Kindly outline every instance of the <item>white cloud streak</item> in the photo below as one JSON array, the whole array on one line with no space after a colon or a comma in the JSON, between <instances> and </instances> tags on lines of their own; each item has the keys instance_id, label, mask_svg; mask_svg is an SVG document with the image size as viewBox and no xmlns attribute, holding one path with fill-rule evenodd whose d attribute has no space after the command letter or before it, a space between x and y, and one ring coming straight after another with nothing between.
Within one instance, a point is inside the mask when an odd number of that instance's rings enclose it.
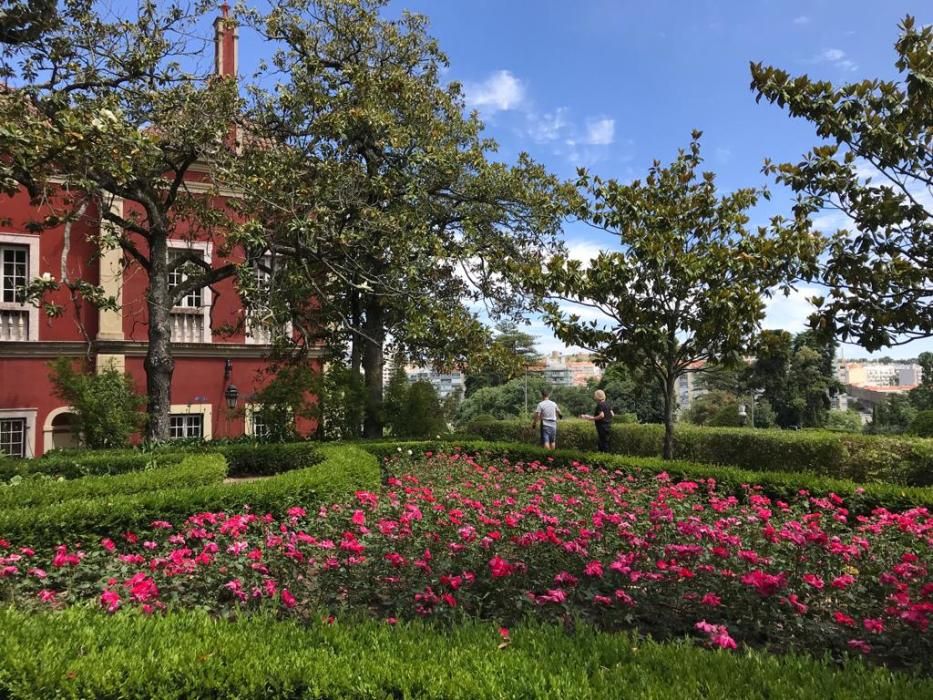
<instances>
[{"instance_id":1,"label":"white cloud streak","mask_svg":"<svg viewBox=\"0 0 933 700\"><path fill-rule=\"evenodd\" d=\"M826 48L811 61L817 63L829 63L842 70L853 71L858 68L857 64L848 57L845 51L837 48Z\"/></svg>"},{"instance_id":2,"label":"white cloud streak","mask_svg":"<svg viewBox=\"0 0 933 700\"><path fill-rule=\"evenodd\" d=\"M489 113L512 110L520 107L525 100L525 89L523 83L508 70L498 70L480 83L468 83L464 85L467 102L470 106Z\"/></svg>"},{"instance_id":3,"label":"white cloud streak","mask_svg":"<svg viewBox=\"0 0 933 700\"><path fill-rule=\"evenodd\" d=\"M583 142L589 145L610 145L614 142L615 128L615 119L605 118L588 119L586 123L586 130Z\"/></svg>"}]
</instances>

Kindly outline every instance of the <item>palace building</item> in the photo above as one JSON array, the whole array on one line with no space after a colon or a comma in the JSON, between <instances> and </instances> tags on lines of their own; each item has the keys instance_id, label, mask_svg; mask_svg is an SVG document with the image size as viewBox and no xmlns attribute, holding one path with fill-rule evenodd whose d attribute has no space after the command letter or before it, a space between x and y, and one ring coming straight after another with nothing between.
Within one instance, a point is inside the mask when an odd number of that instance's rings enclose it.
<instances>
[{"instance_id":1,"label":"palace building","mask_svg":"<svg viewBox=\"0 0 933 700\"><path fill-rule=\"evenodd\" d=\"M11 197L0 196L0 454L23 457L39 456L48 450L78 445L72 409L54 396L48 362L60 357L89 360L97 368L114 366L129 374L141 394L146 390L144 359L147 349L146 271L117 248L100 252L95 242L104 224L92 205L69 227L61 226L36 233L31 223L46 217L56 202L34 203L23 189ZM171 389L171 437L176 438L218 438L263 433L264 427L254 417L250 396L268 380L266 359L271 348L269 334L255 324L252 328L232 277L188 295L171 311L171 331L175 366ZM64 285L48 299L64 308L58 317L49 317L35 306L22 303L22 287L36 278L51 277L60 280L65 277L97 284L119 300L119 311L100 310L88 303L75 303ZM193 250L214 268L246 256L235 248L223 256L219 239L191 232L185 221L176 221L170 253ZM219 76L237 76L237 27L224 14L215 21L215 71ZM216 207L237 193L222 190L208 194L209 165L196 163L187 174L186 190L217 197ZM128 214L132 204L110 196L102 204ZM315 427L312 421L300 420L298 431L306 434ZM170 272L170 284L180 282L181 269ZM228 407L236 393L236 409Z\"/></svg>"}]
</instances>

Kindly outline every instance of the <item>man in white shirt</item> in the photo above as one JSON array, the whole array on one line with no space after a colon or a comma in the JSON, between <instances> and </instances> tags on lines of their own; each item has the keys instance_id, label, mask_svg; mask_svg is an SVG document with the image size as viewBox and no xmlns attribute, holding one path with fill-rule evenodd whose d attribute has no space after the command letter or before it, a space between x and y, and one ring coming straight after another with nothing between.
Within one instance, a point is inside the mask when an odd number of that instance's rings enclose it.
<instances>
[{"instance_id":1,"label":"man in white shirt","mask_svg":"<svg viewBox=\"0 0 933 700\"><path fill-rule=\"evenodd\" d=\"M549 394L547 390L542 390L541 393L542 400L538 404L533 418L532 429L535 429L539 420L541 423L541 435L542 443L547 449L552 450L556 448L557 419L563 417L557 404L549 399Z\"/></svg>"}]
</instances>

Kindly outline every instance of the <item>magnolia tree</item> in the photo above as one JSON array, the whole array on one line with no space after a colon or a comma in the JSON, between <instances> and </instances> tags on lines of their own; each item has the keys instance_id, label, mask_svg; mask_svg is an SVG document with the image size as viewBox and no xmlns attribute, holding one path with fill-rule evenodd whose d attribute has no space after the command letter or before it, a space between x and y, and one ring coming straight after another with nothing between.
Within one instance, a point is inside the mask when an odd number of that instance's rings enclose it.
<instances>
[{"instance_id":1,"label":"magnolia tree","mask_svg":"<svg viewBox=\"0 0 933 700\"><path fill-rule=\"evenodd\" d=\"M168 438L171 381L174 368L169 313L185 296L237 273L235 264L213 267L193 253L169 257L169 239L177 237L176 224L184 220L187 235L204 241L229 224L227 212L211 203L211 193L193 195L184 187L190 166L223 155L239 105L235 82L182 66L204 52L206 42L197 39L197 23L216 10L216 2L141 2L131 18L113 18L91 0L64 0L47 13L29 12L41 3L16 3L0 25L3 50L0 54L0 78L10 85L0 93L0 189L12 194L24 187L36 202L54 202L58 209L36 226L66 225L66 251L71 222L94 211L102 223L95 241L100 250L120 248L126 267L137 267L147 278L148 348L145 360L148 401L148 439ZM60 284L95 304L114 305L91 280L72 279L63 258L61 279L44 283L32 291L36 296ZM169 273L184 267L184 282L170 286ZM123 209L110 206L116 197L124 201ZM51 314L62 310L48 305Z\"/></svg>"},{"instance_id":2,"label":"magnolia tree","mask_svg":"<svg viewBox=\"0 0 933 700\"><path fill-rule=\"evenodd\" d=\"M933 103L933 25L918 29L910 16L900 24L901 34L896 44L898 80L868 80L839 86L752 63L752 89L761 97L812 123L823 142L809 151L799 163L766 164L765 170L798 193L794 213L799 217L826 211L837 214L852 227L841 228L832 238L819 278L828 288L827 295L814 300L818 308L811 321L815 330L856 342L871 350L933 336Z\"/></svg>"},{"instance_id":3,"label":"magnolia tree","mask_svg":"<svg viewBox=\"0 0 933 700\"><path fill-rule=\"evenodd\" d=\"M562 341L594 350L603 362L621 362L653 379L663 393L665 432L663 454L667 460L673 457L673 432L677 380L704 362L727 364L739 361L757 332L764 315L764 299L778 286L788 291L795 276L812 270L822 239L810 232L805 218L791 221L775 217L768 227L749 228L747 211L768 193L750 188L719 196L712 172L698 173L701 164L699 132L694 132L692 142L668 167L655 162L645 179L626 184L594 177L581 170L578 187L586 201L578 212L582 220L618 238L618 250L604 250L587 264L558 255L550 261L541 281L553 297L546 305L548 322ZM561 303L569 301L596 310L606 321L585 320Z\"/></svg>"},{"instance_id":4,"label":"magnolia tree","mask_svg":"<svg viewBox=\"0 0 933 700\"><path fill-rule=\"evenodd\" d=\"M395 21L382 17L385 0L285 0L267 14L245 13L244 20L276 47L265 89L253 91L249 118L252 129L266 138L247 149L233 179L246 192L245 210L250 222L239 230L246 246L270 250L268 283L253 286L248 296L274 319L291 320L296 339L304 346L323 344L338 354L348 353L351 373L364 372L367 400L363 431L368 436L381 436L384 352L403 352L412 362L462 363L473 347L486 347L489 335L468 304L483 301L493 317L511 317L534 303L522 282L560 247L558 234L563 211L561 184L524 154L512 166L491 160L496 144L484 136L477 114L466 114L461 86L441 83L441 70L448 61L428 32L426 18L408 13Z\"/></svg>"}]
</instances>

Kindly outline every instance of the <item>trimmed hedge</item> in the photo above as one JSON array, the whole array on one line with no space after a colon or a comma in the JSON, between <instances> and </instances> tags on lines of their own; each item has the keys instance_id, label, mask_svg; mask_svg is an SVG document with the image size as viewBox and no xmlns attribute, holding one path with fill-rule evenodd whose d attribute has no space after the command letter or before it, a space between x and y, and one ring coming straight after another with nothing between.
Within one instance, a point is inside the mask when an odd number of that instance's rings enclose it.
<instances>
[{"instance_id":1,"label":"trimmed hedge","mask_svg":"<svg viewBox=\"0 0 933 700\"><path fill-rule=\"evenodd\" d=\"M744 494L748 485L758 486L761 492L774 498L788 500L798 497L801 489L817 496L834 493L846 499L847 507L853 515L867 513L875 508L882 507L897 511L918 507L933 508L933 487L907 487L890 484L872 483L865 484L802 472L752 471L734 467L695 463L678 460L668 461L653 457L633 457L595 452L586 452L563 449L552 451L522 443L466 440L458 441L388 442L364 444L363 448L382 460L388 457L406 455L408 450L448 452L453 449L473 453L481 453L494 457L505 457L515 460L552 460L561 465L576 461L627 471L640 470L658 474L664 471L677 480L696 480L715 479L719 490L740 496Z\"/></svg>"},{"instance_id":2,"label":"trimmed hedge","mask_svg":"<svg viewBox=\"0 0 933 700\"><path fill-rule=\"evenodd\" d=\"M228 471L230 477L249 476L267 476L297 469L307 468L320 461L320 443L302 442L292 443L232 444L212 446L208 443L205 447L207 451L220 453L227 459Z\"/></svg>"},{"instance_id":3,"label":"trimmed hedge","mask_svg":"<svg viewBox=\"0 0 933 700\"><path fill-rule=\"evenodd\" d=\"M509 644L503 644L494 624L466 621L449 630L414 621L393 626L370 620L313 621L306 625L262 615L225 621L197 612L173 613L162 616L114 615L78 608L52 613L31 614L0 607L0 695L18 700L57 698L347 698L564 698L569 700L599 698L888 698L933 697L933 680L898 674L851 659L838 664L787 654L710 652L684 640L664 644L624 633L601 633L580 624L571 635L560 627L530 623L511 630Z\"/></svg>"},{"instance_id":4,"label":"trimmed hedge","mask_svg":"<svg viewBox=\"0 0 933 700\"><path fill-rule=\"evenodd\" d=\"M674 457L679 460L736 466L755 471L797 471L862 482L884 482L914 486L933 485L933 440L920 438L831 433L827 431L785 431L756 429L701 427L681 424L675 428ZM613 453L646 457L661 456L665 427L655 424L613 424L610 446ZM534 443L537 439L525 422L516 420L477 421L466 426L465 433L491 441L516 441ZM566 448L592 450L596 445L595 430L589 421L569 420L559 423L558 444Z\"/></svg>"},{"instance_id":5,"label":"trimmed hedge","mask_svg":"<svg viewBox=\"0 0 933 700\"><path fill-rule=\"evenodd\" d=\"M310 466L317 460L318 443L305 442L283 443L223 443L199 442L190 444L167 443L147 450L124 449L91 451L78 449L51 453L38 459L0 460L0 482L6 481L17 475L26 478L37 474L68 479L73 479L91 475L116 475L179 463L187 454L220 453L227 459L230 476L264 476Z\"/></svg>"},{"instance_id":6,"label":"trimmed hedge","mask_svg":"<svg viewBox=\"0 0 933 700\"><path fill-rule=\"evenodd\" d=\"M227 464L220 460L186 460L177 464L153 469L111 476L93 476L61 481L34 476L19 483L0 484L0 509L44 505L75 499L84 499L149 492L167 488L192 487L221 482L227 474Z\"/></svg>"},{"instance_id":7,"label":"trimmed hedge","mask_svg":"<svg viewBox=\"0 0 933 700\"><path fill-rule=\"evenodd\" d=\"M0 460L0 482L9 480L16 476L27 478L34 475L42 475L67 479L73 479L94 475L99 476L120 474L180 463L185 453L172 451L146 452L131 450L123 450L81 451L75 450L64 453L55 453L36 459L18 459Z\"/></svg>"},{"instance_id":8,"label":"trimmed hedge","mask_svg":"<svg viewBox=\"0 0 933 700\"><path fill-rule=\"evenodd\" d=\"M152 520L180 521L197 512L235 510L248 506L255 512L279 512L292 505L314 505L346 499L357 490L379 488L380 467L372 455L355 446L317 446L318 463L303 469L296 469L266 479L232 484L214 484L186 487L170 487L154 491L93 498L80 498L44 506L0 509L0 537L22 546L51 545L118 533L130 529L147 527ZM226 464L222 454L188 454L183 463L194 469L215 469Z\"/></svg>"}]
</instances>

